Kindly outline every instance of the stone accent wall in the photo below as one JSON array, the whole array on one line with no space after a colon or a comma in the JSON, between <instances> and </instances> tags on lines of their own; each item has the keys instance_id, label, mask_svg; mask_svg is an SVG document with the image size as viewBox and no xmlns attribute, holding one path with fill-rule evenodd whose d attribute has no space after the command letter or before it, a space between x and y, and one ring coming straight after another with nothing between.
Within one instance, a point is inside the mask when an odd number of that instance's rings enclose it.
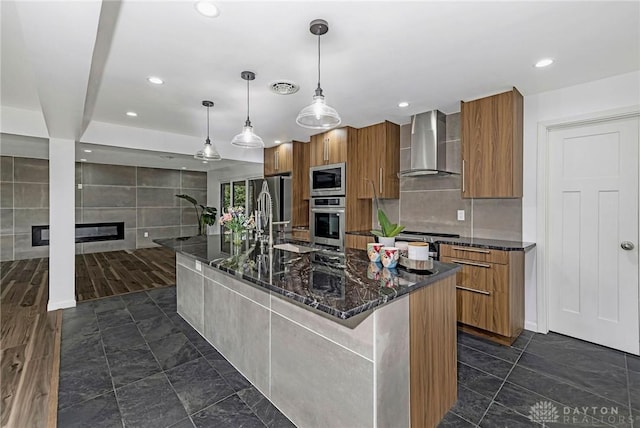
<instances>
[{"instance_id":1,"label":"stone accent wall","mask_svg":"<svg viewBox=\"0 0 640 428\"><path fill-rule=\"evenodd\" d=\"M49 253L48 246L32 247L31 242L31 225L47 225L49 221L49 162L45 159L25 158L0 156L0 260L14 260L44 257L48 257Z\"/></svg>"},{"instance_id":2,"label":"stone accent wall","mask_svg":"<svg viewBox=\"0 0 640 428\"><path fill-rule=\"evenodd\" d=\"M207 177L205 172L187 171L87 163L76 163L76 223L125 222L125 240L94 242L76 244L76 254L139 248L154 246L151 239L197 234L197 221L192 205L175 197L176 194L187 193L205 205L207 201ZM31 247L31 225L49 225L49 160L41 159L0 156L0 260L15 260L50 256L48 246Z\"/></svg>"},{"instance_id":3,"label":"stone accent wall","mask_svg":"<svg viewBox=\"0 0 640 428\"><path fill-rule=\"evenodd\" d=\"M468 237L501 239L518 241L522 239L522 199L461 199L461 175L451 175L439 177L428 176L401 178L400 185L400 199L379 201L391 221L405 225L407 230L430 232L455 233ZM460 113L447 115L446 139L448 169L460 172L461 170ZM409 169L411 157L410 138L411 124L401 125L400 162L400 170ZM457 210L465 210L465 221L457 221ZM374 211L373 227L377 227L377 219Z\"/></svg>"}]
</instances>

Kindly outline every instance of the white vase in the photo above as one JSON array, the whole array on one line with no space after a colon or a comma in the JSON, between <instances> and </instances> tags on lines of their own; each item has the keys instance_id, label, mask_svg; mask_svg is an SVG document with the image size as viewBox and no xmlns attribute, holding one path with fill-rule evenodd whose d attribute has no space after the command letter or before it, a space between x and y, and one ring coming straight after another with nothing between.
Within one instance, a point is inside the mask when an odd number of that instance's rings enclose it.
<instances>
[{"instance_id":1,"label":"white vase","mask_svg":"<svg viewBox=\"0 0 640 428\"><path fill-rule=\"evenodd\" d=\"M391 247L393 247L395 244L395 237L378 237L378 242L384 246Z\"/></svg>"}]
</instances>

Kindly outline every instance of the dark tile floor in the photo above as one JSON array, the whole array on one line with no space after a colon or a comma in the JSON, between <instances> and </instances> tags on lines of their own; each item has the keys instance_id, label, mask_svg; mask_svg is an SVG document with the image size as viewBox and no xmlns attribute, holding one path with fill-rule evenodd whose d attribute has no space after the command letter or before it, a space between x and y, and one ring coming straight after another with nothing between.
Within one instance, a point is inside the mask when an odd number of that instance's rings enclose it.
<instances>
[{"instance_id":1,"label":"dark tile floor","mask_svg":"<svg viewBox=\"0 0 640 428\"><path fill-rule=\"evenodd\" d=\"M439 427L507 427L511 428L536 426L559 427L640 427L640 357L634 356L554 333L543 335L525 331L511 347L501 346L464 333L458 333L458 400Z\"/></svg>"},{"instance_id":2,"label":"dark tile floor","mask_svg":"<svg viewBox=\"0 0 640 428\"><path fill-rule=\"evenodd\" d=\"M277 409L176 313L176 287L171 287L82 303L75 308L65 310L63 316L58 416L58 428L75 427L89 428L111 427L189 428L198 427L294 427Z\"/></svg>"},{"instance_id":3,"label":"dark tile floor","mask_svg":"<svg viewBox=\"0 0 640 428\"><path fill-rule=\"evenodd\" d=\"M58 424L59 428L76 427L190 427L289 427L293 426L277 409L176 313L175 286L84 303L64 311L62 334ZM505 347L462 333L458 337L458 361L459 399L440 425L444 427L524 427L535 426L560 427L632 427L631 414L640 421L640 358L556 334L541 335L525 331L512 347Z\"/></svg>"}]
</instances>

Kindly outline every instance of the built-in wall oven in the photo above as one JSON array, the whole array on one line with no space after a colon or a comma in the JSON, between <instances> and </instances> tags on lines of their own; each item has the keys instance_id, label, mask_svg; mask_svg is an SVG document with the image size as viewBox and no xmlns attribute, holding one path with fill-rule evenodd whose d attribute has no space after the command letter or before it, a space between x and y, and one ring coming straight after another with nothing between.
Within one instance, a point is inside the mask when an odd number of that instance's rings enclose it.
<instances>
[{"instance_id":1,"label":"built-in wall oven","mask_svg":"<svg viewBox=\"0 0 640 428\"><path fill-rule=\"evenodd\" d=\"M316 197L311 199L310 204L310 238L312 243L326 245L336 247L343 251L345 238L346 217L345 210L345 197L320 198Z\"/></svg>"},{"instance_id":2,"label":"built-in wall oven","mask_svg":"<svg viewBox=\"0 0 640 428\"><path fill-rule=\"evenodd\" d=\"M311 167L309 171L310 177L310 193L311 197L342 196L346 196L346 164L344 163L334 164Z\"/></svg>"}]
</instances>

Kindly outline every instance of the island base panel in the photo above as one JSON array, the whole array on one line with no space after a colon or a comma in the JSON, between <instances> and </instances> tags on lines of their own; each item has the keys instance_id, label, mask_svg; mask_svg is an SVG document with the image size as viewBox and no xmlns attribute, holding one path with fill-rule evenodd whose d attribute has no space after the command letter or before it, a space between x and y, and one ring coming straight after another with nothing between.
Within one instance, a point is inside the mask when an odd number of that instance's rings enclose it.
<instances>
[{"instance_id":1,"label":"island base panel","mask_svg":"<svg viewBox=\"0 0 640 428\"><path fill-rule=\"evenodd\" d=\"M454 404L457 398L457 357L455 276L451 276L437 282L429 287L425 287L410 294L409 309L410 327L411 427L435 427Z\"/></svg>"}]
</instances>

